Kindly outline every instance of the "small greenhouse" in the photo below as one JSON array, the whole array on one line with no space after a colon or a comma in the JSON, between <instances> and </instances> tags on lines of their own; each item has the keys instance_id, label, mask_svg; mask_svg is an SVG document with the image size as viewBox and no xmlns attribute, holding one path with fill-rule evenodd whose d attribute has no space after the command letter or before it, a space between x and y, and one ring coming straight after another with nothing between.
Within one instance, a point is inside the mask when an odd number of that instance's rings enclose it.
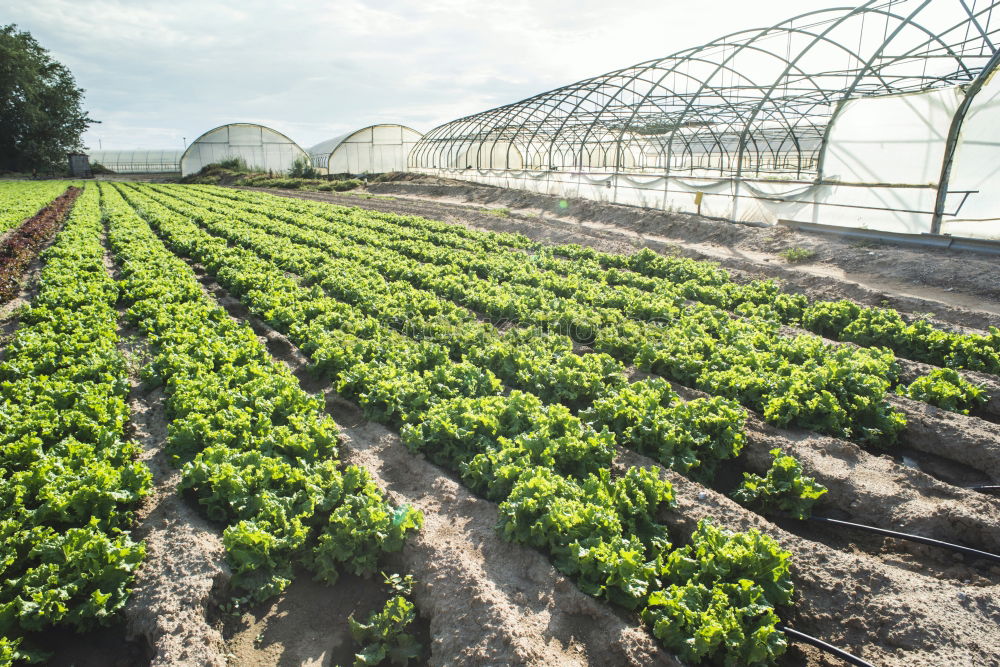
<instances>
[{"instance_id":1,"label":"small greenhouse","mask_svg":"<svg viewBox=\"0 0 1000 667\"><path fill-rule=\"evenodd\" d=\"M408 127L395 124L379 124L366 127L317 144L308 150L312 165L324 173L331 174L347 173L351 174L380 173L406 170L407 161L411 150L422 137L421 133Z\"/></svg>"},{"instance_id":2,"label":"small greenhouse","mask_svg":"<svg viewBox=\"0 0 1000 667\"><path fill-rule=\"evenodd\" d=\"M187 147L180 159L180 170L183 176L195 173L207 165L229 159L240 158L251 168L279 173L288 171L296 159L308 157L305 151L286 135L265 126L249 123L234 123L221 126L204 133Z\"/></svg>"},{"instance_id":3,"label":"small greenhouse","mask_svg":"<svg viewBox=\"0 0 1000 667\"><path fill-rule=\"evenodd\" d=\"M98 163L117 174L152 174L175 173L180 171L181 150L161 150L135 149L133 150L100 150L87 152L91 166Z\"/></svg>"}]
</instances>

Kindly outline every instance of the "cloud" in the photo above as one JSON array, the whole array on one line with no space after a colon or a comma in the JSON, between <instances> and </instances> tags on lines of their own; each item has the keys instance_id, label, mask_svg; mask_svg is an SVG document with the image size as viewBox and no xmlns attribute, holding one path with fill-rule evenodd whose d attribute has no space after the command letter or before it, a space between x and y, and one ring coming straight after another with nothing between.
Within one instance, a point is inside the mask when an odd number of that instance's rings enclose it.
<instances>
[{"instance_id":1,"label":"cloud","mask_svg":"<svg viewBox=\"0 0 1000 667\"><path fill-rule=\"evenodd\" d=\"M543 3L526 0L445 0L364 2L360 0L306 0L292 4L250 0L205 3L200 0L176 0L170 3L117 0L34 0L4 8L8 20L29 31L71 70L85 90L89 114L103 122L84 135L88 146L110 148L179 148L213 126L236 121L267 122L305 146L375 122L400 122L424 131L449 120L507 103L593 75L671 53L729 32L779 20L789 11L778 6L752 6L740 0L717 0L710 9L676 2L555 0ZM802 0L797 10L824 7L829 0Z\"/></svg>"}]
</instances>

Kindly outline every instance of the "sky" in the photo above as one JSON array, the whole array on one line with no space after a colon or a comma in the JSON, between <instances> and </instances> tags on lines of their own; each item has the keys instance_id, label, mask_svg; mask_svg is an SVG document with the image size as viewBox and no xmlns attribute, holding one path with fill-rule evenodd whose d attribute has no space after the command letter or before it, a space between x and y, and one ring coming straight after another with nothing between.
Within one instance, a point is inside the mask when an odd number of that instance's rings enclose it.
<instances>
[{"instance_id":1,"label":"sky","mask_svg":"<svg viewBox=\"0 0 1000 667\"><path fill-rule=\"evenodd\" d=\"M0 24L16 23L73 72L79 86L86 90L85 107L99 121L83 137L89 149L181 149L208 129L232 122L256 122L281 131L306 148L323 140L375 123L399 123L424 132L442 123L628 65L664 56L736 31L776 23L797 13L844 4L828 0L799 0L795 4L718 0L710 2L631 0L420 0L306 0L295 2L250 0L211 2L204 0L0 0Z\"/></svg>"}]
</instances>

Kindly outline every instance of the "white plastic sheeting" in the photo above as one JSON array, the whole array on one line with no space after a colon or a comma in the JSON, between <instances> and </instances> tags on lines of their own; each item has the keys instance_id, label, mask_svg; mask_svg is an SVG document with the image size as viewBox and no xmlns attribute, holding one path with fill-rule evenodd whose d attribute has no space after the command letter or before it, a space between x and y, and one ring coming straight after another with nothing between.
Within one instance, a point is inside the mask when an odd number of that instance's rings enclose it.
<instances>
[{"instance_id":1,"label":"white plastic sheeting","mask_svg":"<svg viewBox=\"0 0 1000 667\"><path fill-rule=\"evenodd\" d=\"M382 173L394 171L405 171L409 153L422 136L419 132L408 127L395 124L380 124L367 127L318 144L307 150L313 166L325 170L330 174L347 173L351 174Z\"/></svg>"},{"instance_id":2,"label":"white plastic sheeting","mask_svg":"<svg viewBox=\"0 0 1000 667\"><path fill-rule=\"evenodd\" d=\"M829 128L828 147L824 158L823 169L824 180L848 183L926 185L935 184L939 178L951 121L961 101L961 91L955 87L924 92L847 100Z\"/></svg>"},{"instance_id":3,"label":"white plastic sheeting","mask_svg":"<svg viewBox=\"0 0 1000 667\"><path fill-rule=\"evenodd\" d=\"M457 160L458 165L464 165L469 168L482 169L498 168L521 169L524 165L522 151L508 142L488 142L465 150Z\"/></svg>"},{"instance_id":4,"label":"white plastic sheeting","mask_svg":"<svg viewBox=\"0 0 1000 667\"><path fill-rule=\"evenodd\" d=\"M204 133L189 146L181 158L181 173L185 176L197 172L206 165L233 158L242 158L250 168L280 173L286 172L297 158L308 158L307 154L292 140L279 132L261 125L245 123L237 123L222 126Z\"/></svg>"}]
</instances>

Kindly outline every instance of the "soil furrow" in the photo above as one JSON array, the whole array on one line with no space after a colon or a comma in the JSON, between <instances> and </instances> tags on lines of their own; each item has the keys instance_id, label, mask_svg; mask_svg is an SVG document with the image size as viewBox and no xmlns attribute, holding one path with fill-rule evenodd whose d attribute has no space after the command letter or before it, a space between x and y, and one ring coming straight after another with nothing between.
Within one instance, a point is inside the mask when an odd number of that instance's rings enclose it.
<instances>
[{"instance_id":1,"label":"soil furrow","mask_svg":"<svg viewBox=\"0 0 1000 667\"><path fill-rule=\"evenodd\" d=\"M141 380L141 368L148 363L149 353L141 332L125 324L124 307L119 307L119 347L129 364L130 392L128 398L130 417L127 433L143 447L140 457L153 474L153 489L138 511L134 536L145 541L146 559L133 584L133 591L125 610L129 638L143 638L153 652L151 666L225 667L227 663L222 635L208 620L208 610L218 594L225 589L229 574L220 533L206 521L176 492L181 472L172 465L164 449L167 433L164 392L161 388L150 388ZM111 253L105 243L105 267L116 280L121 279Z\"/></svg>"},{"instance_id":2,"label":"soil furrow","mask_svg":"<svg viewBox=\"0 0 1000 667\"><path fill-rule=\"evenodd\" d=\"M917 450L949 459L983 472L995 482L1000 483L1000 425L941 409L903 396L889 395L888 402L906 414L907 425L899 440Z\"/></svg>"},{"instance_id":3,"label":"soil furrow","mask_svg":"<svg viewBox=\"0 0 1000 667\"><path fill-rule=\"evenodd\" d=\"M750 471L763 476L772 464L771 450L777 449L798 459L806 475L814 478L829 489L816 510L832 517L966 545L1000 554L1000 500L940 481L932 476L883 456L872 455L853 442L809 432L783 429L767 424L755 413L750 412L745 431L747 440L741 459ZM709 395L671 382L673 388L686 400ZM928 551L919 546L903 543L912 551L922 553ZM937 558L947 558L949 553L931 552Z\"/></svg>"},{"instance_id":4,"label":"soil furrow","mask_svg":"<svg viewBox=\"0 0 1000 667\"><path fill-rule=\"evenodd\" d=\"M349 438L344 457L369 470L397 503L409 503L425 513L424 527L404 546L403 559L417 580L417 601L422 613L431 616L432 664L604 665L678 665L637 622L628 622L606 605L579 591L574 584L556 571L545 556L529 548L502 541L496 531L497 511L496 504L477 498L435 466L416 457L401 444L396 434L374 423L363 422L353 427L343 427ZM344 423L346 414L334 410L338 422Z\"/></svg>"}]
</instances>

